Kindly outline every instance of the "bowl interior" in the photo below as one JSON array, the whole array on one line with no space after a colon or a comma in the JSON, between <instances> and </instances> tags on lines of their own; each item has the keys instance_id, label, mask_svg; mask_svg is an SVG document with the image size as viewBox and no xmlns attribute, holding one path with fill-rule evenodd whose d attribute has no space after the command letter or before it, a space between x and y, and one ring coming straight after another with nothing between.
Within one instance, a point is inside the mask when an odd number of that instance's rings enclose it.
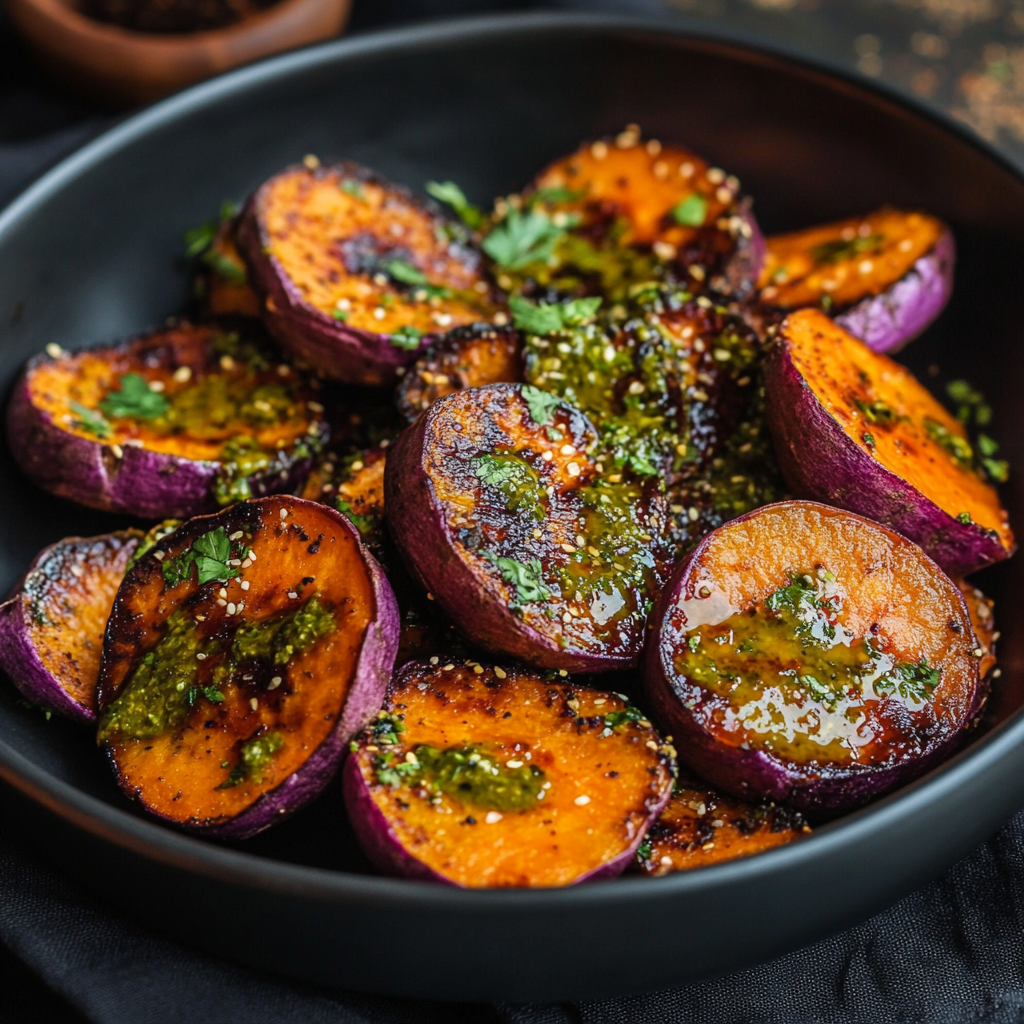
<instances>
[{"instance_id":1,"label":"bowl interior","mask_svg":"<svg viewBox=\"0 0 1024 1024\"><path fill-rule=\"evenodd\" d=\"M1024 268L1024 183L964 136L879 95L808 68L716 43L593 19L557 23L539 18L503 22L499 31L484 21L331 45L237 73L141 114L62 167L0 219L0 390L8 395L23 362L51 341L72 349L129 336L185 309L190 285L181 256L184 230L214 215L224 200L239 200L268 175L307 154L354 159L418 190L429 180L455 180L477 203L519 188L547 162L589 139L637 121L649 137L680 141L741 178L766 232L795 228L890 203L928 209L953 225L959 250L956 290L943 317L899 357L937 391L946 380L964 377L985 391L995 411L991 429L1015 470L1005 496L1019 526L1024 449L1024 324L1013 300ZM38 549L65 535L101 533L125 521L54 499L28 484L0 444L0 592L12 588ZM0 742L53 777L132 815L87 733L19 705L13 686L0 685ZM247 852L296 864L356 872L368 870L347 826L337 786L290 822L246 844ZM978 575L976 582L995 597L1003 675L994 704L997 719L1006 719L1024 704L1023 560L1019 558Z\"/></svg>"}]
</instances>

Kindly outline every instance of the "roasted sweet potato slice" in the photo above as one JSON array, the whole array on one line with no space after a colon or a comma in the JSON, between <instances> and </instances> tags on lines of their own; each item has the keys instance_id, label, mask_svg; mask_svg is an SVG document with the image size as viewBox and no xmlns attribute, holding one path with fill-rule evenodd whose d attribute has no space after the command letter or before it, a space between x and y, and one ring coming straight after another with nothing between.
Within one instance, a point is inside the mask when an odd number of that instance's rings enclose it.
<instances>
[{"instance_id":1,"label":"roasted sweet potato slice","mask_svg":"<svg viewBox=\"0 0 1024 1024\"><path fill-rule=\"evenodd\" d=\"M118 346L67 353L58 350L32 359L16 388L8 412L8 438L13 455L27 475L48 491L93 507L151 518L186 517L253 495L287 491L303 480L329 432L316 397L316 382L281 361L259 330L240 333L212 324L193 325L184 322Z\"/></svg>"},{"instance_id":2,"label":"roasted sweet potato slice","mask_svg":"<svg viewBox=\"0 0 1024 1024\"><path fill-rule=\"evenodd\" d=\"M670 801L649 831L637 852L637 861L642 874L659 876L753 855L788 843L812 831L799 813L771 803L749 803L719 794L696 779L678 780Z\"/></svg>"},{"instance_id":3,"label":"roasted sweet potato slice","mask_svg":"<svg viewBox=\"0 0 1024 1024\"><path fill-rule=\"evenodd\" d=\"M368 856L383 871L468 887L537 887L566 885L614 876L624 869L646 830L668 800L674 773L672 753L641 714L616 695L556 682L523 670L463 662L432 666L423 662L408 665L393 681L381 716L356 742L343 774L346 803L351 821Z\"/></svg>"},{"instance_id":4,"label":"roasted sweet potato slice","mask_svg":"<svg viewBox=\"0 0 1024 1024\"><path fill-rule=\"evenodd\" d=\"M520 333L510 327L498 327L488 324L478 324L458 328L441 337L404 374L396 391L396 401L399 411L407 421L411 422L437 399L454 391L496 383L515 383L523 380L522 343Z\"/></svg>"},{"instance_id":5,"label":"roasted sweet potato slice","mask_svg":"<svg viewBox=\"0 0 1024 1024\"><path fill-rule=\"evenodd\" d=\"M260 316L260 300L249 284L247 271L234 239L236 222L233 218L221 223L202 257L203 269L201 292L206 312L212 316L231 316L256 317Z\"/></svg>"},{"instance_id":6,"label":"roasted sweet potato slice","mask_svg":"<svg viewBox=\"0 0 1024 1024\"><path fill-rule=\"evenodd\" d=\"M940 314L952 291L955 248L952 233L940 220L927 214L885 207L870 214L769 238L759 283L761 303L787 311L809 306L821 307L849 332L877 351L893 351L917 335Z\"/></svg>"},{"instance_id":7,"label":"roasted sweet potato slice","mask_svg":"<svg viewBox=\"0 0 1024 1024\"><path fill-rule=\"evenodd\" d=\"M647 610L673 554L664 546L667 510L656 483L607 473L593 454L598 436L585 416L548 393L526 385L499 384L451 394L435 402L390 448L385 471L385 499L391 536L410 569L470 640L489 650L510 654L535 665L577 671L622 668L636 663L642 643Z\"/></svg>"},{"instance_id":8,"label":"roasted sweet potato slice","mask_svg":"<svg viewBox=\"0 0 1024 1024\"><path fill-rule=\"evenodd\" d=\"M978 641L978 649L982 652L979 661L979 674L987 691L988 681L993 678L993 670L997 667L996 644L999 638L999 633L995 628L995 620L993 612L995 602L967 580L956 581L963 594L970 617L973 630Z\"/></svg>"},{"instance_id":9,"label":"roasted sweet potato slice","mask_svg":"<svg viewBox=\"0 0 1024 1024\"><path fill-rule=\"evenodd\" d=\"M781 326L766 364L767 414L782 471L792 493L843 507L890 525L922 546L947 572L959 576L1009 556L1015 549L1013 534L980 454L974 451L963 427L904 367L873 351L816 310L808 309L789 315Z\"/></svg>"},{"instance_id":10,"label":"roasted sweet potato slice","mask_svg":"<svg viewBox=\"0 0 1024 1024\"><path fill-rule=\"evenodd\" d=\"M656 720L675 735L681 759L713 785L738 797L775 800L818 815L842 811L917 776L953 751L977 708L980 651L961 592L917 546L884 526L842 510L794 500L761 508L712 532L679 567L660 597L646 662L648 692Z\"/></svg>"},{"instance_id":11,"label":"roasted sweet potato slice","mask_svg":"<svg viewBox=\"0 0 1024 1024\"><path fill-rule=\"evenodd\" d=\"M254 286L263 301L263 319L276 338L326 375L351 383L379 385L394 382L396 369L411 362L433 336L459 325L490 319L495 307L474 246L462 226L445 218L436 206L352 163L327 166L292 167L269 179L252 196L242 214L237 240Z\"/></svg>"},{"instance_id":12,"label":"roasted sweet potato slice","mask_svg":"<svg viewBox=\"0 0 1024 1024\"><path fill-rule=\"evenodd\" d=\"M384 513L384 472L387 449L378 447L341 458L331 452L317 464L300 493L303 498L328 504L344 514L358 529L367 543L377 547Z\"/></svg>"},{"instance_id":13,"label":"roasted sweet potato slice","mask_svg":"<svg viewBox=\"0 0 1024 1024\"><path fill-rule=\"evenodd\" d=\"M626 320L597 315L596 299L547 305L511 300L517 323L525 332L526 381L559 396L585 413L599 430L601 459L606 465L648 477L665 478L670 484L700 474L734 431L746 403L762 346L743 320L682 289L650 287L639 292L624 309Z\"/></svg>"},{"instance_id":14,"label":"roasted sweet potato slice","mask_svg":"<svg viewBox=\"0 0 1024 1024\"><path fill-rule=\"evenodd\" d=\"M499 282L525 280L567 291L566 278L590 279L594 291L621 299L630 285L676 272L699 285L707 281L745 297L756 282L763 255L763 240L738 180L680 146L642 140L635 125L613 139L587 143L543 171L522 195L499 207L500 218L482 243L485 250L496 262Z\"/></svg>"},{"instance_id":15,"label":"roasted sweet potato slice","mask_svg":"<svg viewBox=\"0 0 1024 1024\"><path fill-rule=\"evenodd\" d=\"M317 503L284 496L245 501L215 516L196 518L160 542L129 571L115 600L105 638L98 688L98 738L110 757L122 789L151 813L179 825L224 837L243 838L272 825L316 796L334 776L350 739L379 709L398 646L398 615L391 589L351 523L335 511Z\"/></svg>"},{"instance_id":16,"label":"roasted sweet potato slice","mask_svg":"<svg viewBox=\"0 0 1024 1024\"><path fill-rule=\"evenodd\" d=\"M40 552L12 596L0 606L0 666L29 701L55 713L87 724L95 721L95 694L104 629L117 591L128 564L143 538L141 531L128 530L91 538L66 538Z\"/></svg>"}]
</instances>

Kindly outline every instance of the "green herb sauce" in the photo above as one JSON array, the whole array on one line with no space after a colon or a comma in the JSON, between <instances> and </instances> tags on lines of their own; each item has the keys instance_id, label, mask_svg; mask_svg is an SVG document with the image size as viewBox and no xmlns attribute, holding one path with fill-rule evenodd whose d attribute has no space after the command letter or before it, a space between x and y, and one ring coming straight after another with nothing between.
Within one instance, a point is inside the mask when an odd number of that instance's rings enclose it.
<instances>
[{"instance_id":1,"label":"green herb sauce","mask_svg":"<svg viewBox=\"0 0 1024 1024\"><path fill-rule=\"evenodd\" d=\"M874 738L873 725L866 716L867 704L886 697L898 697L914 711L930 700L940 680L940 672L923 659L917 663L900 663L873 637L857 638L841 624L842 591L832 573L820 568L815 575L793 573L789 582L752 609L734 613L716 625L702 625L693 630L674 658L679 673L728 701L725 719L748 736L750 744L800 762L816 759L844 761Z\"/></svg>"},{"instance_id":2,"label":"green herb sauce","mask_svg":"<svg viewBox=\"0 0 1024 1024\"><path fill-rule=\"evenodd\" d=\"M412 749L412 757L400 762L393 751L377 755L374 760L374 769L379 783L393 787L404 785L425 790L429 797L447 795L472 806L506 812L526 810L533 807L542 797L546 775L540 768L526 763L514 768L508 767L509 754L474 745L452 747L444 750L421 744Z\"/></svg>"},{"instance_id":3,"label":"green herb sauce","mask_svg":"<svg viewBox=\"0 0 1024 1024\"><path fill-rule=\"evenodd\" d=\"M267 771L273 759L285 745L284 737L276 731L269 731L253 737L241 745L239 761L231 770L226 780L216 788L221 789L231 788L247 781L259 785L264 781Z\"/></svg>"}]
</instances>

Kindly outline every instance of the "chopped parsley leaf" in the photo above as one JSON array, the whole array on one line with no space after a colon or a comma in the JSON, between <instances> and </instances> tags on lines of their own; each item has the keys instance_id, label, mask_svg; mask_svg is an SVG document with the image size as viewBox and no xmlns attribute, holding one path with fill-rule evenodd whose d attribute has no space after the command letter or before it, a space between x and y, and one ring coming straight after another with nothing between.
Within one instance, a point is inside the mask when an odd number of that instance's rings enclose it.
<instances>
[{"instance_id":1,"label":"chopped parsley leaf","mask_svg":"<svg viewBox=\"0 0 1024 1024\"><path fill-rule=\"evenodd\" d=\"M594 319L603 300L599 297L575 299L563 303L549 304L543 302L536 304L520 296L513 296L509 301L509 306L513 314L515 326L521 329L537 335L551 334L569 327L583 326Z\"/></svg>"},{"instance_id":2,"label":"chopped parsley leaf","mask_svg":"<svg viewBox=\"0 0 1024 1024\"><path fill-rule=\"evenodd\" d=\"M470 202L457 184L451 181L443 182L430 181L426 185L426 190L432 197L449 206L466 226L474 230L479 227L483 220L483 212Z\"/></svg>"},{"instance_id":3,"label":"chopped parsley leaf","mask_svg":"<svg viewBox=\"0 0 1024 1024\"><path fill-rule=\"evenodd\" d=\"M98 411L91 410L77 402L71 401L68 405L77 418L73 421L73 425L92 434L101 440L109 438L113 432L111 426Z\"/></svg>"},{"instance_id":4,"label":"chopped parsley leaf","mask_svg":"<svg viewBox=\"0 0 1024 1024\"><path fill-rule=\"evenodd\" d=\"M865 237L856 237L852 239L836 239L819 244L811 249L810 254L812 261L818 265L835 263L850 259L867 252L877 250L884 239L883 234L873 234Z\"/></svg>"},{"instance_id":5,"label":"chopped parsley leaf","mask_svg":"<svg viewBox=\"0 0 1024 1024\"><path fill-rule=\"evenodd\" d=\"M551 422L551 414L556 407L561 404L561 399L550 393L542 390L532 385L521 385L520 393L527 405L532 419L539 425L544 425Z\"/></svg>"},{"instance_id":6,"label":"chopped parsley leaf","mask_svg":"<svg viewBox=\"0 0 1024 1024\"><path fill-rule=\"evenodd\" d=\"M525 565L515 560L490 554L484 553L485 557L497 567L505 581L514 585L517 592L516 599L520 603L547 601L552 595L542 580L542 563L536 558Z\"/></svg>"},{"instance_id":7,"label":"chopped parsley leaf","mask_svg":"<svg viewBox=\"0 0 1024 1024\"><path fill-rule=\"evenodd\" d=\"M707 200L699 194L693 193L674 207L672 214L674 220L680 225L692 227L699 227L703 225L707 214Z\"/></svg>"},{"instance_id":8,"label":"chopped parsley leaf","mask_svg":"<svg viewBox=\"0 0 1024 1024\"><path fill-rule=\"evenodd\" d=\"M427 277L416 267L406 261L396 258L387 262L384 266L385 273L398 282L412 286L425 286L429 284Z\"/></svg>"},{"instance_id":9,"label":"chopped parsley leaf","mask_svg":"<svg viewBox=\"0 0 1024 1024\"><path fill-rule=\"evenodd\" d=\"M339 185L340 189L349 195L361 202L365 202L365 192L361 183L355 180L346 178L341 181Z\"/></svg>"},{"instance_id":10,"label":"chopped parsley leaf","mask_svg":"<svg viewBox=\"0 0 1024 1024\"><path fill-rule=\"evenodd\" d=\"M410 325L403 325L391 334L389 340L392 345L406 351L414 351L420 346L422 338L422 332L418 329Z\"/></svg>"},{"instance_id":11,"label":"chopped parsley leaf","mask_svg":"<svg viewBox=\"0 0 1024 1024\"><path fill-rule=\"evenodd\" d=\"M239 573L238 569L227 564L231 557L231 544L224 527L218 527L196 539L191 548L172 558L165 560L162 566L162 570L166 586L173 587L188 579L194 563L197 569L197 579L199 586L213 581L226 582L237 577Z\"/></svg>"},{"instance_id":12,"label":"chopped parsley leaf","mask_svg":"<svg viewBox=\"0 0 1024 1024\"><path fill-rule=\"evenodd\" d=\"M514 208L510 208L504 220L491 230L482 243L483 250L500 266L509 270L519 270L532 263L545 262L553 255L555 243L564 235L564 229L557 226L547 214L537 209L531 209L525 214Z\"/></svg>"},{"instance_id":13,"label":"chopped parsley leaf","mask_svg":"<svg viewBox=\"0 0 1024 1024\"><path fill-rule=\"evenodd\" d=\"M170 407L170 403L163 394L153 390L140 374L130 373L121 377L118 391L109 391L99 403L100 409L112 418L126 418L140 420L153 420L165 414Z\"/></svg>"}]
</instances>

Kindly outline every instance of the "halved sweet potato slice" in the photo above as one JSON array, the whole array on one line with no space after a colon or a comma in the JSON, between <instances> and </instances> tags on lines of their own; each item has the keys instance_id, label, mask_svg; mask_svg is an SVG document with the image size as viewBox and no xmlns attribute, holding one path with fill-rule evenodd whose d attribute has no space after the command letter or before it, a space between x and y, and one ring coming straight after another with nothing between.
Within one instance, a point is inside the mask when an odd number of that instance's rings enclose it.
<instances>
[{"instance_id":1,"label":"halved sweet potato slice","mask_svg":"<svg viewBox=\"0 0 1024 1024\"><path fill-rule=\"evenodd\" d=\"M782 325L766 362L767 414L782 472L794 495L825 501L888 524L923 547L950 574L961 576L1012 554L1016 545L1004 509L961 425L906 369L871 349L816 310L808 309L789 315Z\"/></svg>"},{"instance_id":2,"label":"halved sweet potato slice","mask_svg":"<svg viewBox=\"0 0 1024 1024\"><path fill-rule=\"evenodd\" d=\"M885 207L873 213L769 238L759 282L761 303L784 311L815 305L831 315L845 329L877 351L893 351L921 333L941 312L952 293L955 247L951 230L939 220L925 213Z\"/></svg>"},{"instance_id":3,"label":"halved sweet potato slice","mask_svg":"<svg viewBox=\"0 0 1024 1024\"><path fill-rule=\"evenodd\" d=\"M450 394L434 403L390 448L385 471L385 499L391 536L409 568L469 639L488 650L511 654L531 664L574 671L599 671L635 665L642 644L646 612L673 555L664 543L667 510L653 478L645 482L606 473L594 454L597 436L586 416L551 395L526 385L499 384Z\"/></svg>"},{"instance_id":4,"label":"halved sweet potato slice","mask_svg":"<svg viewBox=\"0 0 1024 1024\"><path fill-rule=\"evenodd\" d=\"M376 550L380 542L380 531L384 514L384 473L387 449L377 447L342 458L335 453L328 453L314 468L299 495L304 498L328 504L344 514L358 529L364 541Z\"/></svg>"},{"instance_id":5,"label":"halved sweet potato slice","mask_svg":"<svg viewBox=\"0 0 1024 1024\"><path fill-rule=\"evenodd\" d=\"M833 813L863 802L923 773L953 751L977 707L980 651L961 592L917 546L886 527L840 509L793 500L761 508L712 532L678 568L660 598L647 657L647 688L656 720L675 735L681 759L715 786L736 796L781 801L806 812Z\"/></svg>"},{"instance_id":6,"label":"halved sweet potato slice","mask_svg":"<svg viewBox=\"0 0 1024 1024\"><path fill-rule=\"evenodd\" d=\"M511 328L484 324L477 324L458 328L441 337L405 372L396 391L396 403L399 411L409 423L437 399L454 391L496 383L515 383L523 380L522 341L519 332Z\"/></svg>"},{"instance_id":7,"label":"halved sweet potato slice","mask_svg":"<svg viewBox=\"0 0 1024 1024\"><path fill-rule=\"evenodd\" d=\"M234 237L236 222L233 218L220 224L208 248L203 255L204 266L202 295L206 312L212 316L228 316L259 317L261 307L259 298L249 284L246 267L237 248Z\"/></svg>"},{"instance_id":8,"label":"halved sweet potato slice","mask_svg":"<svg viewBox=\"0 0 1024 1024\"><path fill-rule=\"evenodd\" d=\"M253 194L243 212L236 238L254 286L263 301L263 320L277 339L326 375L351 383L377 385L393 383L398 368L411 362L432 337L455 326L489 319L495 308L473 244L462 226L443 217L437 206L351 162L328 166L292 167L269 179Z\"/></svg>"},{"instance_id":9,"label":"halved sweet potato slice","mask_svg":"<svg viewBox=\"0 0 1024 1024\"><path fill-rule=\"evenodd\" d=\"M98 688L99 734L123 790L151 813L179 825L224 837L244 838L275 824L317 795L334 776L350 740L379 710L397 650L398 616L391 588L349 521L325 505L285 496L248 500L214 516L196 518L163 540L129 571L117 595L106 632Z\"/></svg>"},{"instance_id":10,"label":"halved sweet potato slice","mask_svg":"<svg viewBox=\"0 0 1024 1024\"><path fill-rule=\"evenodd\" d=\"M462 662L433 666L420 662L406 666L391 683L383 712L354 745L342 777L349 817L368 856L382 871L467 887L535 887L568 885L616 876L624 869L646 830L670 797L674 771L671 748L661 743L650 723L618 696L548 679L521 669Z\"/></svg>"},{"instance_id":11,"label":"halved sweet potato slice","mask_svg":"<svg viewBox=\"0 0 1024 1024\"><path fill-rule=\"evenodd\" d=\"M66 538L38 553L22 582L0 607L0 666L29 701L53 712L83 723L95 722L95 694L104 631L116 593L129 562L144 537L139 530L127 530L91 538Z\"/></svg>"},{"instance_id":12,"label":"halved sweet potato slice","mask_svg":"<svg viewBox=\"0 0 1024 1024\"><path fill-rule=\"evenodd\" d=\"M678 780L668 804L647 834L637 853L637 861L642 874L659 876L753 855L793 841L812 831L798 812L770 803L750 803L719 794L695 778Z\"/></svg>"},{"instance_id":13,"label":"halved sweet potato slice","mask_svg":"<svg viewBox=\"0 0 1024 1024\"><path fill-rule=\"evenodd\" d=\"M316 383L277 357L260 332L241 334L213 324L194 325L183 322L118 346L42 355L31 360L16 388L8 412L8 439L14 457L29 477L46 490L89 506L148 518L187 517L249 496L290 490L303 480L329 432L316 397Z\"/></svg>"},{"instance_id":14,"label":"halved sweet potato slice","mask_svg":"<svg viewBox=\"0 0 1024 1024\"><path fill-rule=\"evenodd\" d=\"M576 152L547 167L524 193L498 209L501 216L482 244L497 265L498 278L523 279L565 290L559 279L579 276L592 281L593 291L621 298L629 284L658 278L668 271L700 285L705 281L742 296L751 293L763 259L763 239L737 179L680 146L641 140L639 129L632 126L615 138L583 144Z\"/></svg>"},{"instance_id":15,"label":"halved sweet potato slice","mask_svg":"<svg viewBox=\"0 0 1024 1024\"><path fill-rule=\"evenodd\" d=\"M979 661L979 674L983 683L982 700L986 695L993 671L997 667L996 644L999 638L999 634L995 627L995 620L993 612L994 602L969 581L961 579L955 581L963 594L981 655Z\"/></svg>"}]
</instances>

